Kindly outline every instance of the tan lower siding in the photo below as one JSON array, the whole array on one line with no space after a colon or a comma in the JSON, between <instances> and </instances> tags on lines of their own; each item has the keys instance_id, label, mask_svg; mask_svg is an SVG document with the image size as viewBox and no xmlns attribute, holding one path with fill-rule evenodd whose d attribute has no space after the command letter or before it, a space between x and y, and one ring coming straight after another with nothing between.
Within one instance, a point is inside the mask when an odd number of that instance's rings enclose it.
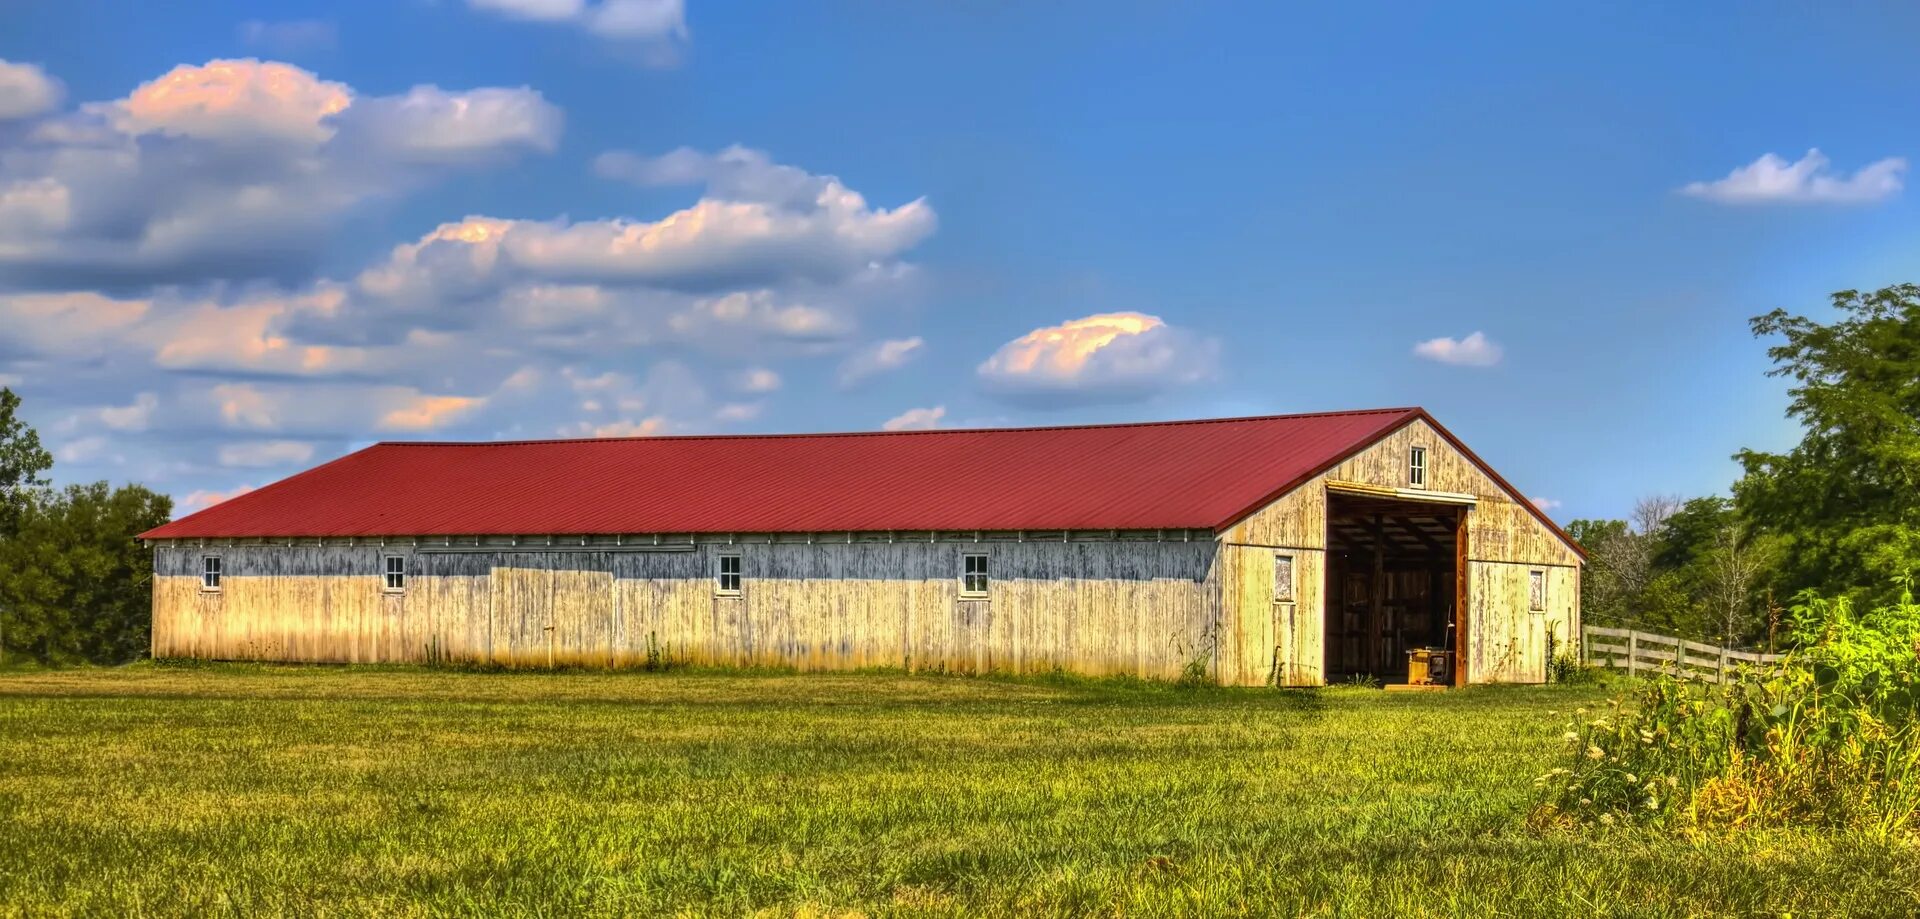
<instances>
[{"instance_id":1,"label":"tan lower siding","mask_svg":"<svg viewBox=\"0 0 1920 919\"><path fill-rule=\"evenodd\" d=\"M161 548L156 556L153 648L156 656L324 662L480 662L514 666L640 666L653 659L711 665L770 665L817 669L904 667L964 672L1056 670L1176 679L1196 660L1228 682L1266 682L1272 661L1250 663L1247 641L1266 641L1265 633L1222 643L1219 548L1215 543L1119 542L1067 543L772 545L709 546L683 553L577 552L428 553L374 548L296 547ZM987 600L961 599L958 575L966 551L988 552L993 580ZM716 597L713 574L720 552L739 552L745 569L740 597ZM387 552L408 555L406 592L384 592L380 561ZM224 574L219 592L202 591L198 572L204 554L221 555Z\"/></svg>"},{"instance_id":2,"label":"tan lower siding","mask_svg":"<svg viewBox=\"0 0 1920 919\"><path fill-rule=\"evenodd\" d=\"M1474 682L1507 682L1536 683L1545 681L1550 634L1562 654L1568 639L1575 631L1578 569L1499 562L1474 561L1469 563L1469 619L1468 678ZM1547 584L1546 609L1539 611L1530 610L1529 573L1543 571Z\"/></svg>"},{"instance_id":3,"label":"tan lower siding","mask_svg":"<svg viewBox=\"0 0 1920 919\"><path fill-rule=\"evenodd\" d=\"M1323 603L1325 576L1325 552L1317 549L1287 549L1229 544L1222 546L1228 616L1224 647L1232 649L1223 656L1222 681L1240 685L1314 686L1324 684ZM1275 600L1274 559L1277 554L1294 558L1293 600Z\"/></svg>"}]
</instances>

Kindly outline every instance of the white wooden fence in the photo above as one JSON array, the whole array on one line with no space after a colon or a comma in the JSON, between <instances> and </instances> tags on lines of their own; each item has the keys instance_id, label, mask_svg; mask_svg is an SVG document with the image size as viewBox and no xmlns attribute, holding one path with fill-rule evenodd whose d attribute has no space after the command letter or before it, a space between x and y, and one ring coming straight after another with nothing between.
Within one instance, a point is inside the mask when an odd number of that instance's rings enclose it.
<instances>
[{"instance_id":1,"label":"white wooden fence","mask_svg":"<svg viewBox=\"0 0 1920 919\"><path fill-rule=\"evenodd\" d=\"M1631 675L1662 673L1720 683L1744 668L1782 660L1782 655L1741 651L1672 637L1632 630L1587 626L1583 628L1585 662L1589 665L1625 670Z\"/></svg>"}]
</instances>

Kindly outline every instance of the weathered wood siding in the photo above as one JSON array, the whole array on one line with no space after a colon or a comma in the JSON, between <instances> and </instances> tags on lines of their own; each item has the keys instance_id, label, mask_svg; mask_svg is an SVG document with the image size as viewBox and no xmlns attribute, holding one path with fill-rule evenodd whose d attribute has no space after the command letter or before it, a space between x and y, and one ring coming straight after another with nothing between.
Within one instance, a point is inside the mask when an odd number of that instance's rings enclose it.
<instances>
[{"instance_id":1,"label":"weathered wood siding","mask_svg":"<svg viewBox=\"0 0 1920 919\"><path fill-rule=\"evenodd\" d=\"M1568 640L1578 638L1578 568L1473 561L1469 563L1468 677L1475 682L1545 682L1550 639L1557 653L1573 652ZM1544 610L1530 610L1530 572L1540 571L1546 580L1546 602Z\"/></svg>"},{"instance_id":2,"label":"weathered wood siding","mask_svg":"<svg viewBox=\"0 0 1920 919\"><path fill-rule=\"evenodd\" d=\"M516 666L635 666L654 659L702 664L756 664L818 669L904 666L970 672L1055 670L1176 679L1193 661L1217 671L1221 578L1218 545L1210 541L912 542L800 543L746 541L733 545L705 543L685 552L507 550L453 553L394 548L293 546L162 547L156 550L153 651L159 657L345 662L471 661ZM989 595L979 600L961 597L959 574L966 552L986 552L992 560ZM742 556L740 596L717 596L714 574L722 553ZM386 554L408 556L404 593L384 592L380 567ZM208 553L222 557L223 583L218 593L200 589L200 558Z\"/></svg>"},{"instance_id":3,"label":"weathered wood siding","mask_svg":"<svg viewBox=\"0 0 1920 919\"><path fill-rule=\"evenodd\" d=\"M1468 678L1475 682L1507 681L1536 682L1545 679L1547 635L1554 634L1561 643L1578 632L1578 554L1422 419L1415 421L1283 496L1221 533L1222 556L1229 586L1224 597L1221 677L1226 682L1249 684L1264 682L1263 674L1278 670L1281 685L1317 685L1324 682L1325 552L1327 546L1328 480L1407 488L1409 449L1418 445L1427 448L1426 489L1474 495L1479 500L1468 516L1469 585ZM1271 559L1276 553L1296 556L1297 602L1291 610L1278 610L1272 600ZM1528 610L1528 571L1548 571L1550 608L1542 614ZM1291 618L1291 633L1279 635L1274 624L1282 612Z\"/></svg>"}]
</instances>

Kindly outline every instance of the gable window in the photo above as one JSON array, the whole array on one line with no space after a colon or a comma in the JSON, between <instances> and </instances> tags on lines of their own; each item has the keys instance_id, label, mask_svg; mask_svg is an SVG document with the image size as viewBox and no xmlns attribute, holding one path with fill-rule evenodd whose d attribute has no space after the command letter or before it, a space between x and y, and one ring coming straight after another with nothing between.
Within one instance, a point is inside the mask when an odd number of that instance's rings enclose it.
<instances>
[{"instance_id":1,"label":"gable window","mask_svg":"<svg viewBox=\"0 0 1920 919\"><path fill-rule=\"evenodd\" d=\"M217 591L221 590L222 572L222 560L220 556L214 555L202 556L202 590L207 591Z\"/></svg>"},{"instance_id":2,"label":"gable window","mask_svg":"<svg viewBox=\"0 0 1920 919\"><path fill-rule=\"evenodd\" d=\"M1295 598L1294 556L1276 554L1274 558L1274 569L1273 598L1275 602L1293 602Z\"/></svg>"},{"instance_id":3,"label":"gable window","mask_svg":"<svg viewBox=\"0 0 1920 919\"><path fill-rule=\"evenodd\" d=\"M988 595L989 574L988 557L985 553L966 553L963 558L961 593L962 597L983 598Z\"/></svg>"},{"instance_id":4,"label":"gable window","mask_svg":"<svg viewBox=\"0 0 1920 919\"><path fill-rule=\"evenodd\" d=\"M741 592L742 557L738 554L724 554L717 557L716 594L722 596L739 596Z\"/></svg>"},{"instance_id":5,"label":"gable window","mask_svg":"<svg viewBox=\"0 0 1920 919\"><path fill-rule=\"evenodd\" d=\"M1547 592L1545 572L1536 570L1529 572L1529 610L1537 612L1544 611L1547 606Z\"/></svg>"},{"instance_id":6,"label":"gable window","mask_svg":"<svg viewBox=\"0 0 1920 919\"><path fill-rule=\"evenodd\" d=\"M388 592L403 592L405 588L405 557L400 555L386 555L383 562L384 590Z\"/></svg>"},{"instance_id":7,"label":"gable window","mask_svg":"<svg viewBox=\"0 0 1920 919\"><path fill-rule=\"evenodd\" d=\"M1410 487L1423 488L1426 484L1427 451L1425 447L1415 446L1410 449L1409 460L1409 472L1408 479Z\"/></svg>"}]
</instances>

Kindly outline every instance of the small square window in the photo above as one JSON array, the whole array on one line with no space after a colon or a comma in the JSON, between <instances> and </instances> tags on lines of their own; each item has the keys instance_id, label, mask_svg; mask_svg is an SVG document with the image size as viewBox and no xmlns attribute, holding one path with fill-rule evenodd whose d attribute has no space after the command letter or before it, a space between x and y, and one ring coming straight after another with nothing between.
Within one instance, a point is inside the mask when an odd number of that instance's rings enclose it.
<instances>
[{"instance_id":1,"label":"small square window","mask_svg":"<svg viewBox=\"0 0 1920 919\"><path fill-rule=\"evenodd\" d=\"M716 594L723 596L738 596L741 592L742 559L739 554L718 555L716 583Z\"/></svg>"},{"instance_id":2,"label":"small square window","mask_svg":"<svg viewBox=\"0 0 1920 919\"><path fill-rule=\"evenodd\" d=\"M1529 609L1536 612L1543 611L1547 608L1547 588L1545 571L1529 571Z\"/></svg>"},{"instance_id":3,"label":"small square window","mask_svg":"<svg viewBox=\"0 0 1920 919\"><path fill-rule=\"evenodd\" d=\"M1273 598L1275 602L1293 602L1295 598L1294 556L1277 554L1274 558L1274 569Z\"/></svg>"},{"instance_id":4,"label":"small square window","mask_svg":"<svg viewBox=\"0 0 1920 919\"><path fill-rule=\"evenodd\" d=\"M405 588L405 557L400 555L386 555L384 559L384 590L388 592L403 592Z\"/></svg>"},{"instance_id":5,"label":"small square window","mask_svg":"<svg viewBox=\"0 0 1920 919\"><path fill-rule=\"evenodd\" d=\"M1415 446L1410 449L1409 460L1409 487L1422 488L1426 486L1426 480L1427 452L1425 447Z\"/></svg>"},{"instance_id":6,"label":"small square window","mask_svg":"<svg viewBox=\"0 0 1920 919\"><path fill-rule=\"evenodd\" d=\"M222 574L222 560L220 556L211 555L202 557L202 590L207 591L217 591L221 590Z\"/></svg>"},{"instance_id":7,"label":"small square window","mask_svg":"<svg viewBox=\"0 0 1920 919\"><path fill-rule=\"evenodd\" d=\"M988 596L989 576L988 556L983 553L968 553L963 556L963 565L961 595L967 597L984 597Z\"/></svg>"}]
</instances>

